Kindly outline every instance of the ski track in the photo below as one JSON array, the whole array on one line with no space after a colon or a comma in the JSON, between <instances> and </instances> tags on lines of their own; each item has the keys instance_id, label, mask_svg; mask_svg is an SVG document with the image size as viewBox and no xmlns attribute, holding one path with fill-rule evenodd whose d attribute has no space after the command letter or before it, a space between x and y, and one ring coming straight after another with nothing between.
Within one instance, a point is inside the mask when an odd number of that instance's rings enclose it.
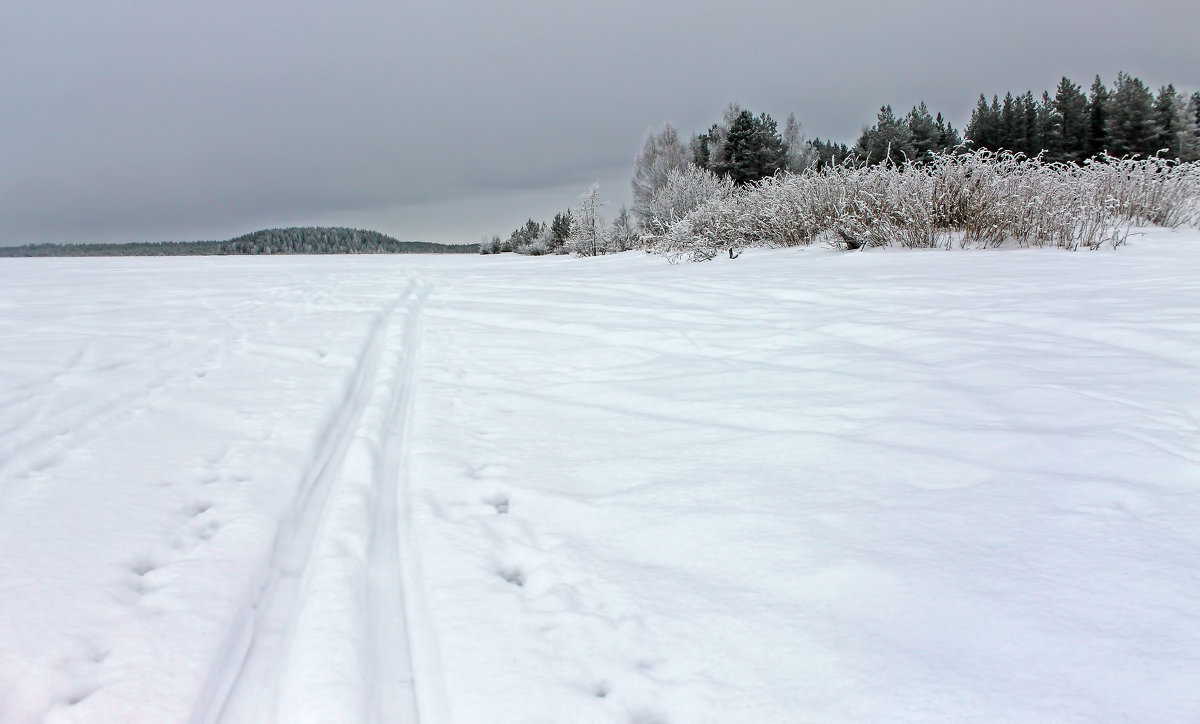
<instances>
[{"instance_id":1,"label":"ski track","mask_svg":"<svg viewBox=\"0 0 1200 724\"><path fill-rule=\"evenodd\" d=\"M289 723L351 721L396 724L418 721L418 701L406 614L413 606L414 587L404 585L415 564L402 559L401 534L405 457L404 446L419 335L420 308L429 292L428 283L410 278L404 291L381 310L369 330L343 400L321 438L321 442L276 537L272 553L255 580L210 669L191 719L194 724L280 721Z\"/></svg>"}]
</instances>

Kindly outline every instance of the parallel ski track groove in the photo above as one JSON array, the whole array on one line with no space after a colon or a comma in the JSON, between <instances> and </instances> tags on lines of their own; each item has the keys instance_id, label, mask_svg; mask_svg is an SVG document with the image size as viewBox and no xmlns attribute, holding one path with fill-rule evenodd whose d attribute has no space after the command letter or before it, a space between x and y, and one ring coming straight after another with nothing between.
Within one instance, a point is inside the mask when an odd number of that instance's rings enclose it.
<instances>
[{"instance_id":1,"label":"parallel ski track groove","mask_svg":"<svg viewBox=\"0 0 1200 724\"><path fill-rule=\"evenodd\" d=\"M374 724L396 724L419 721L419 705L415 683L416 663L413 659L406 602L415 592L405 585L400 546L400 497L405 491L406 468L404 460L419 341L419 308L429 291L422 284L409 302L402 340L402 348L386 410L384 448L375 473L379 488L370 543L370 611L367 640L372 646L374 680L372 688L375 698L371 712Z\"/></svg>"},{"instance_id":2,"label":"parallel ski track groove","mask_svg":"<svg viewBox=\"0 0 1200 724\"><path fill-rule=\"evenodd\" d=\"M329 493L372 398L388 343L388 332L398 308L407 305L403 347L390 391L387 442L376 473L380 486L371 541L372 576L369 580L372 614L367 624L377 672L413 671L412 655L408 648L404 617L408 603L399 559L398 499L403 463L404 416L410 403L419 306L427 295L424 285L410 279L407 287L380 312L370 327L345 397L323 433L314 458L277 533L269 563L263 567L218 651L191 717L192 724L210 724L236 718L236 710L276 692L248 691L266 675L279 670L287 656L290 632L300 603L301 585L320 532ZM370 689L379 700L372 705L380 724L417 720L416 706L395 701L393 684L416 688L410 676L392 674L392 681L378 680ZM399 625L399 631L384 632L385 627ZM275 701L265 708L273 718ZM400 708L404 710L405 719L396 718Z\"/></svg>"}]
</instances>

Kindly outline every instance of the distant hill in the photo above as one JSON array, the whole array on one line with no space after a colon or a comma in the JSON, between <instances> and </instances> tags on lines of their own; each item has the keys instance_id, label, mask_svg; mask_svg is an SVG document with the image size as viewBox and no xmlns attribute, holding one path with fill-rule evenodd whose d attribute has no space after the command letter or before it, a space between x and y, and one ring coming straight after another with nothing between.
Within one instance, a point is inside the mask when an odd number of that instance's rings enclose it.
<instances>
[{"instance_id":1,"label":"distant hill","mask_svg":"<svg viewBox=\"0 0 1200 724\"><path fill-rule=\"evenodd\" d=\"M0 257L133 256L239 255L302 254L478 254L478 244L449 245L430 242L402 241L375 231L336 227L292 227L257 231L226 241L210 241L139 243L87 244L35 244L12 247L0 247Z\"/></svg>"}]
</instances>

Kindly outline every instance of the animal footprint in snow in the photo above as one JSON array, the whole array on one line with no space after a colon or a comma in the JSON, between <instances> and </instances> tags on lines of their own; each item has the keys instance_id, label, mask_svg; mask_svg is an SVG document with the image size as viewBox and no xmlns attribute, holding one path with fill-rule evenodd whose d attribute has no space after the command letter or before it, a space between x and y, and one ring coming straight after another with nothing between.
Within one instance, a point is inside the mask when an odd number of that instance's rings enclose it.
<instances>
[{"instance_id":1,"label":"animal footprint in snow","mask_svg":"<svg viewBox=\"0 0 1200 724\"><path fill-rule=\"evenodd\" d=\"M64 686L59 692L61 704L70 708L82 702L100 689L97 683L102 663L108 658L110 650L87 639L78 641L75 652L61 661L61 669Z\"/></svg>"},{"instance_id":2,"label":"animal footprint in snow","mask_svg":"<svg viewBox=\"0 0 1200 724\"><path fill-rule=\"evenodd\" d=\"M81 703L97 691L97 687L85 686L76 689L64 698L64 704L69 707L75 706Z\"/></svg>"},{"instance_id":3,"label":"animal footprint in snow","mask_svg":"<svg viewBox=\"0 0 1200 724\"><path fill-rule=\"evenodd\" d=\"M134 561L130 566L130 570L134 575L131 586L132 590L138 595L144 595L148 593L152 590L146 578L159 568L159 564L148 558L141 558Z\"/></svg>"},{"instance_id":4,"label":"animal footprint in snow","mask_svg":"<svg viewBox=\"0 0 1200 724\"><path fill-rule=\"evenodd\" d=\"M219 530L221 526L219 522L215 521L210 521L197 531L196 536L202 541L208 541L212 539Z\"/></svg>"},{"instance_id":5,"label":"animal footprint in snow","mask_svg":"<svg viewBox=\"0 0 1200 724\"><path fill-rule=\"evenodd\" d=\"M200 516L209 511L212 507L211 503L203 501L198 501L189 506L186 510L186 513L189 518L195 518Z\"/></svg>"},{"instance_id":6,"label":"animal footprint in snow","mask_svg":"<svg viewBox=\"0 0 1200 724\"><path fill-rule=\"evenodd\" d=\"M517 587L524 587L526 580L525 572L518 567L501 567L497 572L500 577L506 582Z\"/></svg>"},{"instance_id":7,"label":"animal footprint in snow","mask_svg":"<svg viewBox=\"0 0 1200 724\"><path fill-rule=\"evenodd\" d=\"M510 501L508 496L504 494L498 494L484 498L483 502L493 508L498 515L505 515L509 513L510 505Z\"/></svg>"}]
</instances>

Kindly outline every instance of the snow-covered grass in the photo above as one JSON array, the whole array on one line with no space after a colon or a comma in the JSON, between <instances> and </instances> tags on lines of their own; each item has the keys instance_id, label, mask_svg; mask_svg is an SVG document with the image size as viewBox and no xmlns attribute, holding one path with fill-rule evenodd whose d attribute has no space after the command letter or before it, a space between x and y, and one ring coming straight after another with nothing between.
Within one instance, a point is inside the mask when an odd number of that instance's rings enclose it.
<instances>
[{"instance_id":1,"label":"snow-covered grass","mask_svg":"<svg viewBox=\"0 0 1200 724\"><path fill-rule=\"evenodd\" d=\"M3 260L0 276L0 722L408 721L495 722L746 722L858 720L1186 720L1200 710L1200 438L1200 233L1136 232L1121 249L1058 255L1031 249L841 253L822 247L749 251L737 260L676 267L640 253L597 258L427 257Z\"/></svg>"},{"instance_id":2,"label":"snow-covered grass","mask_svg":"<svg viewBox=\"0 0 1200 724\"><path fill-rule=\"evenodd\" d=\"M1131 226L1152 224L1172 228L1200 224L1200 162L1178 163L1159 158L1139 159L1106 157L1084 166L1049 162L1012 153L981 150L954 154L933 154L921 165L835 166L798 173L784 173L735 190L706 171L689 166L674 172L652 201L648 248L673 260L708 260L724 251L752 247L784 247L824 243L839 248L898 246L909 248L990 247L1006 245L1079 249L1121 245Z\"/></svg>"}]
</instances>

